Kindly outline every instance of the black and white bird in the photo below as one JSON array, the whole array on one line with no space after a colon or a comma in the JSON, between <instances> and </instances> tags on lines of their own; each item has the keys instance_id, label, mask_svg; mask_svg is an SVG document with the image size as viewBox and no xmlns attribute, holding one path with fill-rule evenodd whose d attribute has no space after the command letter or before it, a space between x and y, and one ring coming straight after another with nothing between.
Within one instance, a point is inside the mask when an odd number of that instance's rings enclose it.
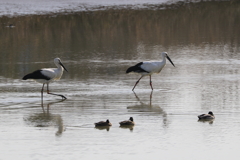
<instances>
[{"instance_id":1,"label":"black and white bird","mask_svg":"<svg viewBox=\"0 0 240 160\"><path fill-rule=\"evenodd\" d=\"M199 120L210 120L215 119L215 117L212 111L208 111L210 112L207 114L202 114L198 116Z\"/></svg>"},{"instance_id":2,"label":"black and white bird","mask_svg":"<svg viewBox=\"0 0 240 160\"><path fill-rule=\"evenodd\" d=\"M58 94L50 93L49 88L49 83L51 83L53 81L59 80L61 77L63 73L63 69L64 70L68 72L67 70L61 62L60 58L55 58L54 61L55 65L59 68L45 68L38 70L35 71L31 73L26 75L22 78L23 80L32 79L36 81L36 82L43 83L42 89L41 91L41 95L43 99L43 95L44 85L47 84L47 93L49 94L59 96L63 98L61 99L66 99L66 97L62 95Z\"/></svg>"},{"instance_id":3,"label":"black and white bird","mask_svg":"<svg viewBox=\"0 0 240 160\"><path fill-rule=\"evenodd\" d=\"M162 69L163 69L166 64L166 58L170 61L173 66L175 67L174 63L171 60L166 51L162 53L162 58L163 60L161 62L157 61L149 61L141 62L137 64L134 66L128 68L126 72L127 73L134 72L140 74L141 74L141 76L135 84L132 90L133 92L138 82L139 84L140 79L144 77L145 76L149 76L150 78L150 85L152 90L153 90L151 78L151 75L154 73L160 73Z\"/></svg>"}]
</instances>

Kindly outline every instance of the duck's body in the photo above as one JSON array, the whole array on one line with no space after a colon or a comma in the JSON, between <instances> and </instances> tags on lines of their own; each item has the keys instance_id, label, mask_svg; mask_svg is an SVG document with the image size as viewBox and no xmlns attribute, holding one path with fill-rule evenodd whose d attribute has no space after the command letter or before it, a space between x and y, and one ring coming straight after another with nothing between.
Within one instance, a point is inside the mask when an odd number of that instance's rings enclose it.
<instances>
[{"instance_id":1,"label":"duck's body","mask_svg":"<svg viewBox=\"0 0 240 160\"><path fill-rule=\"evenodd\" d=\"M13 28L16 27L12 24L11 24L5 27Z\"/></svg>"},{"instance_id":2,"label":"duck's body","mask_svg":"<svg viewBox=\"0 0 240 160\"><path fill-rule=\"evenodd\" d=\"M60 58L55 58L54 61L55 65L59 68L45 68L38 70L35 71L29 74L26 75L21 79L25 80L30 79L35 80L35 81L43 84L42 91L43 94L44 85L47 84L47 93L49 94L61 96L62 98L66 99L66 97L65 96L56 94L50 93L49 92L48 86L50 82L55 81L60 79L63 73L63 70L67 71L63 64L61 62Z\"/></svg>"},{"instance_id":3,"label":"duck's body","mask_svg":"<svg viewBox=\"0 0 240 160\"><path fill-rule=\"evenodd\" d=\"M120 126L124 126L135 125L135 122L134 122L132 117L131 116L129 120L124 120L126 121L119 122Z\"/></svg>"},{"instance_id":4,"label":"duck's body","mask_svg":"<svg viewBox=\"0 0 240 160\"><path fill-rule=\"evenodd\" d=\"M94 123L96 127L103 126L112 126L112 125L108 119L106 121L102 121L95 123Z\"/></svg>"},{"instance_id":5,"label":"duck's body","mask_svg":"<svg viewBox=\"0 0 240 160\"><path fill-rule=\"evenodd\" d=\"M207 114L202 114L198 116L199 120L208 120L215 119L215 117L213 113L214 112L209 111L209 113Z\"/></svg>"},{"instance_id":6,"label":"duck's body","mask_svg":"<svg viewBox=\"0 0 240 160\"><path fill-rule=\"evenodd\" d=\"M133 72L136 73L141 74L141 76L136 83L132 90L134 90L134 89L139 82L141 78L143 78L145 76L150 76L150 84L152 91L153 89L151 79L151 75L154 73L160 73L162 69L163 69L166 64L166 58L170 61L173 66L175 67L175 66L167 54L167 52L163 52L162 54L162 58L163 60L161 62L157 61L149 61L141 62L133 66L128 68L126 72L127 73Z\"/></svg>"}]
</instances>

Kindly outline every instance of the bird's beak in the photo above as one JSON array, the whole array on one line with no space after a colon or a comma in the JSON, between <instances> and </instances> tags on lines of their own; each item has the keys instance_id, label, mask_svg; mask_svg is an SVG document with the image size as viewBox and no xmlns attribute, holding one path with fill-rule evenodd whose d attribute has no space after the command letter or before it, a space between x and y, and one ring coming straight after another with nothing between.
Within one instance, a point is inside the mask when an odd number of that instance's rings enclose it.
<instances>
[{"instance_id":1,"label":"bird's beak","mask_svg":"<svg viewBox=\"0 0 240 160\"><path fill-rule=\"evenodd\" d=\"M171 64L175 67L174 63L171 61L170 56L169 58L167 54L166 58L171 62Z\"/></svg>"},{"instance_id":2,"label":"bird's beak","mask_svg":"<svg viewBox=\"0 0 240 160\"><path fill-rule=\"evenodd\" d=\"M60 64L64 69L67 73L68 71L67 70L61 62L60 63Z\"/></svg>"}]
</instances>

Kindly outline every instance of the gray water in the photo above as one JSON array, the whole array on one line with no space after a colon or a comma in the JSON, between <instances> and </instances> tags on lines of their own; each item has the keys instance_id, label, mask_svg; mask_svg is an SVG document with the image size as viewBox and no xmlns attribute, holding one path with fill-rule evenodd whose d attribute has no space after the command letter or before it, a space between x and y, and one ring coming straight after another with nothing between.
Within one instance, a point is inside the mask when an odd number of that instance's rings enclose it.
<instances>
[{"instance_id":1,"label":"gray water","mask_svg":"<svg viewBox=\"0 0 240 160\"><path fill-rule=\"evenodd\" d=\"M240 142L239 75L240 29L239 2L227 2L176 3L160 10L161 6L154 6L155 9L126 9L80 12L71 14L23 16L19 17L1 17L0 47L1 51L0 63L1 67L0 74L0 122L1 128L0 132L1 150L0 159L96 159L165 159L169 160L182 159L196 160L205 159L238 159L238 150ZM64 72L61 80L50 84L50 90L54 93L62 94L68 98L63 102L60 97L44 94L43 105L41 101L41 84L31 81L20 80L24 75L40 68L55 67L53 61L54 57L60 57L63 63L69 72ZM139 76L134 74L124 74L127 68L139 62L148 60L161 61L161 55L163 51L167 51L176 68L168 62L160 74L152 75L153 92L149 85L149 77L144 77L132 93L132 88ZM211 110L215 114L216 120L207 122L199 122L197 116ZM128 128L120 128L118 123L133 116L136 126ZM106 128L94 128L94 122L109 119L113 126ZM15 24L14 29L5 26L11 23Z\"/></svg>"}]
</instances>

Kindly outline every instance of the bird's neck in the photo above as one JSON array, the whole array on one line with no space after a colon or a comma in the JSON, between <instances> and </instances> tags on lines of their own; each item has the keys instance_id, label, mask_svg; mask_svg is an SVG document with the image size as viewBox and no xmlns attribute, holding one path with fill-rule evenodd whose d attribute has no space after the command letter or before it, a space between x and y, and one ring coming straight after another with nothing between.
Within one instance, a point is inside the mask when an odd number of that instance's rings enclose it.
<instances>
[{"instance_id":1,"label":"bird's neck","mask_svg":"<svg viewBox=\"0 0 240 160\"><path fill-rule=\"evenodd\" d=\"M166 58L163 54L162 56L162 62L165 63L166 63Z\"/></svg>"},{"instance_id":2,"label":"bird's neck","mask_svg":"<svg viewBox=\"0 0 240 160\"><path fill-rule=\"evenodd\" d=\"M64 70L62 66L59 66L58 69L59 71L63 72L63 70Z\"/></svg>"},{"instance_id":3,"label":"bird's neck","mask_svg":"<svg viewBox=\"0 0 240 160\"><path fill-rule=\"evenodd\" d=\"M57 69L57 70L62 71L63 71L63 67L61 65L57 64L56 63Z\"/></svg>"}]
</instances>

